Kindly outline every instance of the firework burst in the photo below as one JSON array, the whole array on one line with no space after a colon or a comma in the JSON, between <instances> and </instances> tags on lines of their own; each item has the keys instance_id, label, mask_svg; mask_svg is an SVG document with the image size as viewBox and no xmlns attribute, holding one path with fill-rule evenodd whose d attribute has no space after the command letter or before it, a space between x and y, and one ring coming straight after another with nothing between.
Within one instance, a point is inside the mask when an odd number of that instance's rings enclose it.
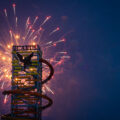
<instances>
[{"instance_id":1,"label":"firework burst","mask_svg":"<svg viewBox=\"0 0 120 120\"><path fill-rule=\"evenodd\" d=\"M65 38L61 38L56 41L50 39L50 36L53 36L56 32L60 31L60 28L58 26L49 32L48 35L49 38L46 38L50 41L44 41L44 39L41 39L43 35L43 34L47 29L47 28L43 26L53 18L50 16L45 17L45 18L42 23L38 16L35 17L33 21L32 21L30 17L27 18L25 24L23 28L20 27L19 29L21 29L22 33L18 31L18 22L19 21L17 16L16 15L16 4L13 4L12 6L14 15L13 19L15 27L11 27L10 22L8 19L8 14L7 9L5 9L3 10L4 16L7 21L9 30L10 31L5 33L9 35L6 36L6 34L3 43L0 44L0 83L0 89L4 90L4 87L6 90L6 85L8 88L11 84L11 79L12 59L12 53L11 55L13 45L34 45L39 44L43 52L43 57L46 59L54 66L55 70L61 70L56 68L60 68L63 63L67 60L71 58L70 57L67 52L63 50L63 51L51 50L52 48L56 49L54 48L58 45L56 44L62 45L59 43L63 43L67 40ZM43 86L43 92L47 92L48 91L53 94L54 94L54 92L50 87L52 83L51 82L46 85ZM48 70L47 66L43 65L43 79L46 78L49 73L49 68ZM4 101L5 104L7 101L8 96L5 96ZM51 51L52 53L52 55L48 58L50 52L47 51ZM37 27L35 27L36 25L37 23ZM6 37L8 36L10 37Z\"/></svg>"}]
</instances>

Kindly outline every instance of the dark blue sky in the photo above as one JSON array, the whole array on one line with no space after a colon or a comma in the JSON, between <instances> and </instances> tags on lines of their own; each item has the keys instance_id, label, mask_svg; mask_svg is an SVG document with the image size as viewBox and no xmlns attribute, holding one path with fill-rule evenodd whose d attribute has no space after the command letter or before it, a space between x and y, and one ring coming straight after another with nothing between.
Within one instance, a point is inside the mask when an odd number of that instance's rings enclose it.
<instances>
[{"instance_id":1,"label":"dark blue sky","mask_svg":"<svg viewBox=\"0 0 120 120\"><path fill-rule=\"evenodd\" d=\"M59 76L57 86L62 92L62 94L58 94L54 96L54 104L51 111L46 119L53 120L120 120L120 47L119 49L120 41L120 2L117 0L15 0L0 0L0 7L2 11L2 9L10 6L11 1L15 1L17 4L19 17L20 15L24 18L26 16L47 15L51 15L54 17L55 23L61 25L64 31L68 31L66 47L67 50L71 56L71 60L67 63L64 75ZM61 16L65 16L66 20L61 20Z\"/></svg>"}]
</instances>

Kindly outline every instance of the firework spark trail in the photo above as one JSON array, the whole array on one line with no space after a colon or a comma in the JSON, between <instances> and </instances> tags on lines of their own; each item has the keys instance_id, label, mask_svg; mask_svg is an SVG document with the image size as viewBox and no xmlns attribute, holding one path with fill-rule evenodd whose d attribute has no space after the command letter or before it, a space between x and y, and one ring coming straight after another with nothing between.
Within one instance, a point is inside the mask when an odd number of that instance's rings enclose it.
<instances>
[{"instance_id":1,"label":"firework spark trail","mask_svg":"<svg viewBox=\"0 0 120 120\"><path fill-rule=\"evenodd\" d=\"M52 63L56 63L55 66L56 68L59 64L60 65L65 62L66 59L70 59L70 56L62 56L61 55L60 60L52 59L54 58L50 59L51 64Z\"/></svg>"},{"instance_id":2,"label":"firework spark trail","mask_svg":"<svg viewBox=\"0 0 120 120\"><path fill-rule=\"evenodd\" d=\"M49 34L50 36L54 33L60 30L60 28L58 27L55 29Z\"/></svg>"},{"instance_id":3,"label":"firework spark trail","mask_svg":"<svg viewBox=\"0 0 120 120\"><path fill-rule=\"evenodd\" d=\"M5 88L4 87L5 82L3 82L1 86L1 89Z\"/></svg>"},{"instance_id":4,"label":"firework spark trail","mask_svg":"<svg viewBox=\"0 0 120 120\"><path fill-rule=\"evenodd\" d=\"M43 85L42 92L45 94L46 93L45 88Z\"/></svg>"},{"instance_id":5,"label":"firework spark trail","mask_svg":"<svg viewBox=\"0 0 120 120\"><path fill-rule=\"evenodd\" d=\"M51 62L49 63L58 63L60 61L54 60L52 57L49 61Z\"/></svg>"},{"instance_id":6,"label":"firework spark trail","mask_svg":"<svg viewBox=\"0 0 120 120\"><path fill-rule=\"evenodd\" d=\"M33 28L39 18L40 17L36 16L32 25L31 24L31 29ZM28 37L28 39L32 36L35 31L34 29L32 30L30 31L32 32L29 31L28 34L29 32L31 32L30 33ZM28 23L29 19L29 17L27 21ZM29 25L27 22L27 27Z\"/></svg>"},{"instance_id":7,"label":"firework spark trail","mask_svg":"<svg viewBox=\"0 0 120 120\"><path fill-rule=\"evenodd\" d=\"M64 63L64 59L59 59L61 60L54 65L56 67Z\"/></svg>"},{"instance_id":8,"label":"firework spark trail","mask_svg":"<svg viewBox=\"0 0 120 120\"><path fill-rule=\"evenodd\" d=\"M47 47L53 44L53 41L49 41L49 42L41 44L41 47Z\"/></svg>"},{"instance_id":9,"label":"firework spark trail","mask_svg":"<svg viewBox=\"0 0 120 120\"><path fill-rule=\"evenodd\" d=\"M39 31L36 31L35 35L36 33L39 37L38 42L39 45L40 43L40 41L43 34L44 30L41 26L38 30Z\"/></svg>"},{"instance_id":10,"label":"firework spark trail","mask_svg":"<svg viewBox=\"0 0 120 120\"><path fill-rule=\"evenodd\" d=\"M0 43L0 47L2 47L5 51L6 47L6 46Z\"/></svg>"},{"instance_id":11,"label":"firework spark trail","mask_svg":"<svg viewBox=\"0 0 120 120\"><path fill-rule=\"evenodd\" d=\"M36 38L37 39L37 35L33 37L33 42Z\"/></svg>"},{"instance_id":12,"label":"firework spark trail","mask_svg":"<svg viewBox=\"0 0 120 120\"><path fill-rule=\"evenodd\" d=\"M51 17L52 16L47 16L46 18L40 26L40 27L44 25Z\"/></svg>"},{"instance_id":13,"label":"firework spark trail","mask_svg":"<svg viewBox=\"0 0 120 120\"><path fill-rule=\"evenodd\" d=\"M2 10L4 11L5 18L7 22L9 29L11 29L11 28L8 18L7 9Z\"/></svg>"},{"instance_id":14,"label":"firework spark trail","mask_svg":"<svg viewBox=\"0 0 120 120\"><path fill-rule=\"evenodd\" d=\"M15 34L13 34L15 43L17 46L19 44L18 40L20 36Z\"/></svg>"},{"instance_id":15,"label":"firework spark trail","mask_svg":"<svg viewBox=\"0 0 120 120\"><path fill-rule=\"evenodd\" d=\"M18 19L18 17L16 17L16 4L15 3L12 5L14 14L15 24L16 29L17 29Z\"/></svg>"},{"instance_id":16,"label":"firework spark trail","mask_svg":"<svg viewBox=\"0 0 120 120\"><path fill-rule=\"evenodd\" d=\"M12 30L9 30L9 35L10 33L11 40L14 40L12 39L13 37Z\"/></svg>"},{"instance_id":17,"label":"firework spark trail","mask_svg":"<svg viewBox=\"0 0 120 120\"><path fill-rule=\"evenodd\" d=\"M67 52L66 51L62 51L60 52L56 52L55 56L54 54L54 59L58 58L57 57L62 55L63 56L67 55Z\"/></svg>"},{"instance_id":18,"label":"firework spark trail","mask_svg":"<svg viewBox=\"0 0 120 120\"><path fill-rule=\"evenodd\" d=\"M9 53L9 51L8 51L4 53L6 54L4 55L8 55L8 57L12 57L11 56ZM9 48L9 45L8 46Z\"/></svg>"},{"instance_id":19,"label":"firework spark trail","mask_svg":"<svg viewBox=\"0 0 120 120\"><path fill-rule=\"evenodd\" d=\"M43 31L43 29L41 26L38 30L38 31L35 32L38 33L40 33L38 32Z\"/></svg>"},{"instance_id":20,"label":"firework spark trail","mask_svg":"<svg viewBox=\"0 0 120 120\"><path fill-rule=\"evenodd\" d=\"M62 59L70 59L72 57L68 56L61 56Z\"/></svg>"},{"instance_id":21,"label":"firework spark trail","mask_svg":"<svg viewBox=\"0 0 120 120\"><path fill-rule=\"evenodd\" d=\"M31 25L30 21L30 17L28 17L26 21L25 30L24 40L26 40L27 36L30 34L30 30L31 31L33 26Z\"/></svg>"},{"instance_id":22,"label":"firework spark trail","mask_svg":"<svg viewBox=\"0 0 120 120\"><path fill-rule=\"evenodd\" d=\"M65 60L70 59L71 57L67 55L67 52L63 51L62 52L56 52L56 54L54 55L54 57L48 60L50 61L50 63L53 63L53 62L57 64L55 64L55 68L57 66L60 65L65 62ZM59 58L60 60L55 60ZM60 55L61 54L61 55ZM62 54L63 54L63 55ZM61 56L62 55L62 56Z\"/></svg>"},{"instance_id":23,"label":"firework spark trail","mask_svg":"<svg viewBox=\"0 0 120 120\"><path fill-rule=\"evenodd\" d=\"M4 13L6 17L8 17L7 13L7 9L4 9Z\"/></svg>"},{"instance_id":24,"label":"firework spark trail","mask_svg":"<svg viewBox=\"0 0 120 120\"><path fill-rule=\"evenodd\" d=\"M33 29L28 37L28 39L34 34L35 30Z\"/></svg>"},{"instance_id":25,"label":"firework spark trail","mask_svg":"<svg viewBox=\"0 0 120 120\"><path fill-rule=\"evenodd\" d=\"M63 54L67 54L67 52L65 51L61 51L63 52L58 52L56 53Z\"/></svg>"},{"instance_id":26,"label":"firework spark trail","mask_svg":"<svg viewBox=\"0 0 120 120\"><path fill-rule=\"evenodd\" d=\"M30 17L28 17L26 21L26 25L25 30L27 30L29 25L30 25Z\"/></svg>"},{"instance_id":27,"label":"firework spark trail","mask_svg":"<svg viewBox=\"0 0 120 120\"><path fill-rule=\"evenodd\" d=\"M45 44L45 45L49 45L53 43L53 41L50 41Z\"/></svg>"},{"instance_id":28,"label":"firework spark trail","mask_svg":"<svg viewBox=\"0 0 120 120\"><path fill-rule=\"evenodd\" d=\"M67 40L64 38L62 39L57 41L52 44L56 44L61 42L65 42Z\"/></svg>"},{"instance_id":29,"label":"firework spark trail","mask_svg":"<svg viewBox=\"0 0 120 120\"><path fill-rule=\"evenodd\" d=\"M13 6L14 16L16 16L16 4L11 5Z\"/></svg>"},{"instance_id":30,"label":"firework spark trail","mask_svg":"<svg viewBox=\"0 0 120 120\"><path fill-rule=\"evenodd\" d=\"M54 92L46 85L45 84L45 88L54 95Z\"/></svg>"},{"instance_id":31,"label":"firework spark trail","mask_svg":"<svg viewBox=\"0 0 120 120\"><path fill-rule=\"evenodd\" d=\"M54 44L47 46L46 45L45 49L51 48L51 47L55 46L55 44L53 45Z\"/></svg>"},{"instance_id":32,"label":"firework spark trail","mask_svg":"<svg viewBox=\"0 0 120 120\"><path fill-rule=\"evenodd\" d=\"M49 48L54 46L55 48L57 44L63 42L67 41L66 40L65 38L62 39L57 41L52 43L52 44L49 45L48 43L48 46L45 47L45 49Z\"/></svg>"},{"instance_id":33,"label":"firework spark trail","mask_svg":"<svg viewBox=\"0 0 120 120\"><path fill-rule=\"evenodd\" d=\"M7 100L8 96L6 95L5 94L4 103L5 105L7 102Z\"/></svg>"},{"instance_id":34,"label":"firework spark trail","mask_svg":"<svg viewBox=\"0 0 120 120\"><path fill-rule=\"evenodd\" d=\"M30 32L32 28L32 26L29 26L28 30L25 36L25 41Z\"/></svg>"},{"instance_id":35,"label":"firework spark trail","mask_svg":"<svg viewBox=\"0 0 120 120\"><path fill-rule=\"evenodd\" d=\"M33 38L31 40L32 43L34 40L38 38L39 35L39 38L37 43L40 44L40 42L42 35L43 31L44 31L42 27L41 26L38 30L34 31L35 36L33 36Z\"/></svg>"},{"instance_id":36,"label":"firework spark trail","mask_svg":"<svg viewBox=\"0 0 120 120\"><path fill-rule=\"evenodd\" d=\"M3 73L0 77L0 80L3 80L1 79L5 76L4 75Z\"/></svg>"},{"instance_id":37,"label":"firework spark trail","mask_svg":"<svg viewBox=\"0 0 120 120\"><path fill-rule=\"evenodd\" d=\"M54 59L60 58L58 59L62 60L63 58L64 61L71 58L68 54L67 56L67 52L60 52L56 53L56 55L54 57Z\"/></svg>"},{"instance_id":38,"label":"firework spark trail","mask_svg":"<svg viewBox=\"0 0 120 120\"><path fill-rule=\"evenodd\" d=\"M37 21L39 18L40 17L36 16L32 25L33 27Z\"/></svg>"},{"instance_id":39,"label":"firework spark trail","mask_svg":"<svg viewBox=\"0 0 120 120\"><path fill-rule=\"evenodd\" d=\"M4 87L4 85L2 81L1 89L5 88ZM3 74L0 78L1 81L4 77L4 76ZM5 83L5 82L4 81L4 83Z\"/></svg>"},{"instance_id":40,"label":"firework spark trail","mask_svg":"<svg viewBox=\"0 0 120 120\"><path fill-rule=\"evenodd\" d=\"M16 26L17 28L18 21L18 17L16 17Z\"/></svg>"}]
</instances>

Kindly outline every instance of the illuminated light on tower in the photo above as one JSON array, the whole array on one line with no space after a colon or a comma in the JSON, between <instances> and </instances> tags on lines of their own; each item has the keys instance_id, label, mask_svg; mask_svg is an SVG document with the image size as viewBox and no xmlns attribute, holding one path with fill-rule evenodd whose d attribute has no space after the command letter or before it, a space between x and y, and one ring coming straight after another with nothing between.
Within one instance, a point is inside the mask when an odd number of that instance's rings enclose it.
<instances>
[{"instance_id":1,"label":"illuminated light on tower","mask_svg":"<svg viewBox=\"0 0 120 120\"><path fill-rule=\"evenodd\" d=\"M12 85L11 90L7 91L4 91L3 94L5 95L4 104L7 102L7 98L11 93L11 114L5 115L4 115L0 118L3 120L42 120L42 110L43 110L51 106L53 102L50 98L42 93L43 89L43 84L47 83L52 77L54 73L54 70L50 63L49 63L45 60L42 57L42 52L39 46L35 44L35 45L16 46L13 46L12 52ZM46 64L50 69L50 73L48 77L44 80L42 80L42 63ZM48 102L47 104L43 106L42 103L43 99L47 100ZM6 74L6 78L11 77L11 76L10 76ZM22 61L25 64L21 64ZM27 62L26 60L27 58Z\"/></svg>"}]
</instances>

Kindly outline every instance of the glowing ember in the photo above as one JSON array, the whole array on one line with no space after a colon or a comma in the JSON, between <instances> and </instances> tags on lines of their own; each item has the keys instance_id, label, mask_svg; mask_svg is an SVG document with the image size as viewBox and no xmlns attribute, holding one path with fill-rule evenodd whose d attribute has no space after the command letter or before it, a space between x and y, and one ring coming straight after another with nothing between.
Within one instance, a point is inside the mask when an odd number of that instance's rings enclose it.
<instances>
[{"instance_id":1,"label":"glowing ember","mask_svg":"<svg viewBox=\"0 0 120 120\"><path fill-rule=\"evenodd\" d=\"M10 44L9 46L8 44L8 48L11 48Z\"/></svg>"},{"instance_id":2,"label":"glowing ember","mask_svg":"<svg viewBox=\"0 0 120 120\"><path fill-rule=\"evenodd\" d=\"M34 42L31 44L36 45L36 43Z\"/></svg>"},{"instance_id":3,"label":"glowing ember","mask_svg":"<svg viewBox=\"0 0 120 120\"><path fill-rule=\"evenodd\" d=\"M4 99L4 105L7 101L7 96L8 98L7 94Z\"/></svg>"},{"instance_id":4,"label":"glowing ember","mask_svg":"<svg viewBox=\"0 0 120 120\"><path fill-rule=\"evenodd\" d=\"M6 57L2 57L2 60L6 60Z\"/></svg>"},{"instance_id":5,"label":"glowing ember","mask_svg":"<svg viewBox=\"0 0 120 120\"><path fill-rule=\"evenodd\" d=\"M47 19L48 21L51 17L52 16L47 16L46 20Z\"/></svg>"},{"instance_id":6,"label":"glowing ember","mask_svg":"<svg viewBox=\"0 0 120 120\"><path fill-rule=\"evenodd\" d=\"M13 7L17 6L15 5L17 4L13 4Z\"/></svg>"},{"instance_id":7,"label":"glowing ember","mask_svg":"<svg viewBox=\"0 0 120 120\"><path fill-rule=\"evenodd\" d=\"M16 34L15 37L16 40L20 39L20 35Z\"/></svg>"}]
</instances>

